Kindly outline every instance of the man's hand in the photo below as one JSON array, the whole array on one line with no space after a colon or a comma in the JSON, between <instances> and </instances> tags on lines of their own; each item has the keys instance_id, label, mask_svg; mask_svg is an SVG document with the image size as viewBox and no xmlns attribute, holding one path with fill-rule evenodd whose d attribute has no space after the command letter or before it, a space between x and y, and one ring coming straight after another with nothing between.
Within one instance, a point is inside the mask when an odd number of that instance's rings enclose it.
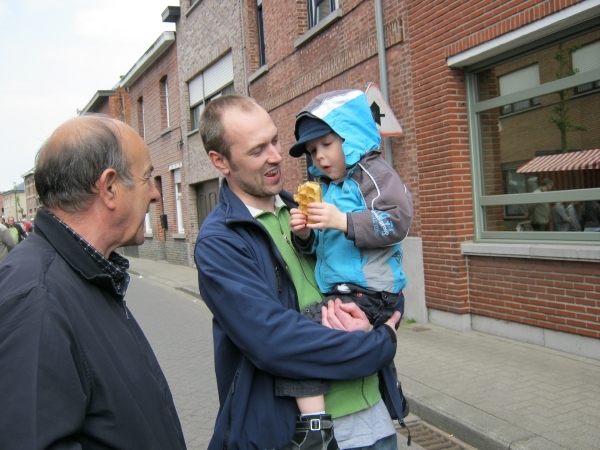
<instances>
[{"instance_id":1,"label":"man's hand","mask_svg":"<svg viewBox=\"0 0 600 450\"><path fill-rule=\"evenodd\" d=\"M311 203L307 206L308 218L311 222L307 226L314 229L321 229L325 228L330 229L334 229L347 233L347 220L346 213L340 212L335 205L323 202L324 203Z\"/></svg>"},{"instance_id":2,"label":"man's hand","mask_svg":"<svg viewBox=\"0 0 600 450\"><path fill-rule=\"evenodd\" d=\"M307 228L307 218L300 210L296 208L292 208L290 211L290 227L292 232L301 239L305 240L309 238L311 229Z\"/></svg>"},{"instance_id":3,"label":"man's hand","mask_svg":"<svg viewBox=\"0 0 600 450\"><path fill-rule=\"evenodd\" d=\"M347 331L369 331L373 328L364 312L354 303L343 303L339 298L334 301L330 300L327 307L322 306L322 324L330 328Z\"/></svg>"}]
</instances>

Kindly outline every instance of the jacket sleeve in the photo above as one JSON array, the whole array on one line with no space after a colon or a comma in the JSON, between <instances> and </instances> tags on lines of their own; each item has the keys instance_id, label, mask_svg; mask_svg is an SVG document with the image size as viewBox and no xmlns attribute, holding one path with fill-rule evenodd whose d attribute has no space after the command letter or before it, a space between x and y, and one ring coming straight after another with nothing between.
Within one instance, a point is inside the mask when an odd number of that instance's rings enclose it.
<instances>
[{"instance_id":1,"label":"jacket sleeve","mask_svg":"<svg viewBox=\"0 0 600 450\"><path fill-rule=\"evenodd\" d=\"M202 235L196 243L195 258L198 269L202 297L214 316L215 320L235 346L258 368L275 376L302 379L314 378L343 380L361 378L375 373L395 357L396 346L385 327L369 332L347 332L330 329L307 319L294 309L286 309L277 297L287 290L285 283L287 276L273 259L265 261L263 244L251 242L249 237L220 235L216 233Z\"/></svg>"},{"instance_id":2,"label":"jacket sleeve","mask_svg":"<svg viewBox=\"0 0 600 450\"><path fill-rule=\"evenodd\" d=\"M0 232L0 240L4 243L7 248L9 252L13 249L14 249L16 245L13 238L8 229L5 229Z\"/></svg>"},{"instance_id":3,"label":"jacket sleeve","mask_svg":"<svg viewBox=\"0 0 600 450\"><path fill-rule=\"evenodd\" d=\"M35 287L22 295L0 300L0 388L0 411L4 411L0 416L0 449L43 449L47 448L78 449L82 447L73 437L78 434L84 422L87 398L85 378L77 345L68 322L47 291Z\"/></svg>"},{"instance_id":4,"label":"jacket sleeve","mask_svg":"<svg viewBox=\"0 0 600 450\"><path fill-rule=\"evenodd\" d=\"M362 211L347 214L348 222L347 238L355 242L355 247L366 248L378 248L394 245L404 240L408 233L412 219L413 209L412 196L396 172L377 154L372 154L362 163L358 162L361 170L356 171L357 180L367 209Z\"/></svg>"}]
</instances>

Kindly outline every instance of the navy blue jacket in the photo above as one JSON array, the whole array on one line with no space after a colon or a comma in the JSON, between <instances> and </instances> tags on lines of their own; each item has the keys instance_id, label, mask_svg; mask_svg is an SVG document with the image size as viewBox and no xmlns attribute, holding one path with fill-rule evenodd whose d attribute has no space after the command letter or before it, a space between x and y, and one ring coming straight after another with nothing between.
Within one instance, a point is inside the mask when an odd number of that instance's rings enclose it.
<instances>
[{"instance_id":1,"label":"navy blue jacket","mask_svg":"<svg viewBox=\"0 0 600 450\"><path fill-rule=\"evenodd\" d=\"M167 382L151 348L142 331L129 311L112 278L103 272L63 226L43 210L38 210L35 232L13 250L0 266L0 448L4 450L67 449L185 449L184 437Z\"/></svg>"},{"instance_id":2,"label":"navy blue jacket","mask_svg":"<svg viewBox=\"0 0 600 450\"><path fill-rule=\"evenodd\" d=\"M395 372L390 364L396 352L395 336L386 326L368 333L333 330L314 323L297 312L297 294L283 260L267 231L250 213L247 208L223 180L219 202L205 221L199 233L195 249L195 260L198 268L201 295L213 314L213 332L215 367L219 393L220 407L209 449L251 450L280 448L290 441L295 428L295 418L298 411L295 398L274 396L274 377L307 379L311 378L341 380L362 378L373 374L385 367L386 384L391 388L382 394L387 405L393 395L401 412L400 398L395 387ZM285 192L280 195L288 204L292 204L291 196Z\"/></svg>"}]
</instances>

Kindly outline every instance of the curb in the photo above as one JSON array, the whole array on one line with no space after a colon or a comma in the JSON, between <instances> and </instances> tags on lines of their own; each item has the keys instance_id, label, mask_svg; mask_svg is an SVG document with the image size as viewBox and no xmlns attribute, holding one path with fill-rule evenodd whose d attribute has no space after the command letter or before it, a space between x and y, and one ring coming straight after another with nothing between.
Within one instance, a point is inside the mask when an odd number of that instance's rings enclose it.
<instances>
[{"instance_id":1,"label":"curb","mask_svg":"<svg viewBox=\"0 0 600 450\"><path fill-rule=\"evenodd\" d=\"M410 403L411 411L423 420L442 430L452 430L452 434L462 441L478 449L493 450L563 450L567 447L560 446L543 438L506 421L436 391L411 379L410 389L403 387L406 396Z\"/></svg>"}]
</instances>

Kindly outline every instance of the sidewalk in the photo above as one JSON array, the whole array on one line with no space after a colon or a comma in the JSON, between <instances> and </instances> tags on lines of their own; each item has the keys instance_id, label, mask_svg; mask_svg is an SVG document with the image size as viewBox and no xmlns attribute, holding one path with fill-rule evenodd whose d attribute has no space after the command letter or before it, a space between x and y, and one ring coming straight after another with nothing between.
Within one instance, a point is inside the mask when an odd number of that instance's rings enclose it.
<instances>
[{"instance_id":1,"label":"sidewalk","mask_svg":"<svg viewBox=\"0 0 600 450\"><path fill-rule=\"evenodd\" d=\"M398 349L395 361L404 392L409 400L412 414L480 450L557 450L562 449L579 450L600 449L600 361L473 331L461 333L429 324L403 324L398 331ZM199 297L196 270L188 267L130 257L130 273L170 286Z\"/></svg>"}]
</instances>

